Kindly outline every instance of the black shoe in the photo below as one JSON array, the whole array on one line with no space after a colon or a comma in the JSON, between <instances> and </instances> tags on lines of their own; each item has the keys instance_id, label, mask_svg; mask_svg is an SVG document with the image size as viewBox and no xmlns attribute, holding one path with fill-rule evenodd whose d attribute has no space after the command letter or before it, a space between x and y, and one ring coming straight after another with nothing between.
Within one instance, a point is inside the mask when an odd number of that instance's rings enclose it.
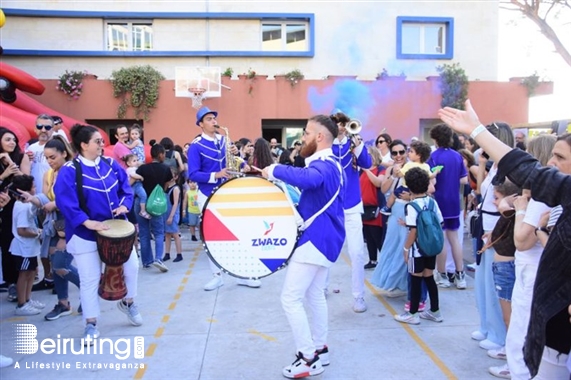
<instances>
[{"instance_id":1,"label":"black shoe","mask_svg":"<svg viewBox=\"0 0 571 380\"><path fill-rule=\"evenodd\" d=\"M364 269L374 269L377 265L377 263L375 262L369 261L366 265L365 263Z\"/></svg>"},{"instance_id":2,"label":"black shoe","mask_svg":"<svg viewBox=\"0 0 571 380\"><path fill-rule=\"evenodd\" d=\"M164 255L162 261L167 261L171 259L170 256L170 254L168 253Z\"/></svg>"},{"instance_id":3,"label":"black shoe","mask_svg":"<svg viewBox=\"0 0 571 380\"><path fill-rule=\"evenodd\" d=\"M55 320L63 316L71 315L72 311L72 310L70 306L66 306L58 302L55 306L53 310L46 315L45 314L45 319L49 321Z\"/></svg>"},{"instance_id":4,"label":"black shoe","mask_svg":"<svg viewBox=\"0 0 571 380\"><path fill-rule=\"evenodd\" d=\"M192 235L191 240L193 241L197 241L199 240L195 237L197 236Z\"/></svg>"},{"instance_id":5,"label":"black shoe","mask_svg":"<svg viewBox=\"0 0 571 380\"><path fill-rule=\"evenodd\" d=\"M172 261L175 262L179 262L183 260L182 254L177 254L176 258Z\"/></svg>"}]
</instances>

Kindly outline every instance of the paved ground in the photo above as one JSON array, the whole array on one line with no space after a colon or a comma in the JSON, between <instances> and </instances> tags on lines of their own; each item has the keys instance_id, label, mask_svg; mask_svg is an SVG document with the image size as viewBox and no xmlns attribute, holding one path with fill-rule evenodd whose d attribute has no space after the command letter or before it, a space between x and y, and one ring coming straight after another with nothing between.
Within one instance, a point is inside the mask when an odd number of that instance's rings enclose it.
<instances>
[{"instance_id":1,"label":"paved ground","mask_svg":"<svg viewBox=\"0 0 571 380\"><path fill-rule=\"evenodd\" d=\"M258 290L236 285L235 279L225 276L225 286L214 292L206 292L201 288L210 278L206 257L199 244L190 241L186 232L184 238L184 261L177 263L167 262L170 272L162 274L156 269L140 271L138 304L144 319L144 326L132 327L113 302L101 301L102 313L98 326L104 338L108 338L117 350L110 354L109 342L101 352L78 355L70 353L69 343L67 354L46 354L39 351L34 354L16 354L14 350L14 329L16 324L28 323L37 326L37 341L59 338L60 348L65 338L75 338L73 349L78 353L83 329L82 317L76 314L48 322L41 315L29 317L14 317L14 304L5 301L5 293L0 296L1 336L0 347L3 354L15 358L20 368L4 368L0 370L0 379L199 379L203 380L234 379L282 379L281 368L293 361L295 348L290 330L280 304L279 298L284 272L280 272L262 280L263 284ZM330 290L340 290L329 295L331 365L315 379L479 379L492 378L487 373L487 366L504 364L488 357L469 336L478 324L473 291L473 279L468 277L468 290L440 289L440 297L444 323L438 324L423 320L419 326L402 325L392 319L392 315L402 310L404 299L385 299L368 282L366 300L370 308L366 313L356 314L351 310L350 265L344 253L331 271ZM34 297L52 307L56 300L50 291L34 292ZM144 359L135 359L135 337L144 337ZM69 369L45 369L46 364L69 365ZM70 300L77 306L78 290L72 286ZM115 358L129 355L124 361ZM115 369L117 364L128 368Z\"/></svg>"}]
</instances>

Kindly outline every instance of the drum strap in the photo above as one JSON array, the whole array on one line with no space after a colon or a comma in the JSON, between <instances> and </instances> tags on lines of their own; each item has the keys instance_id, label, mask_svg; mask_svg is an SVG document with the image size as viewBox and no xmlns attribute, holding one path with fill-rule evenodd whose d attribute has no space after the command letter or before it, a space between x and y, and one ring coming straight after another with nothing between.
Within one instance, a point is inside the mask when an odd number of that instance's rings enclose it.
<instances>
[{"instance_id":1,"label":"drum strap","mask_svg":"<svg viewBox=\"0 0 571 380\"><path fill-rule=\"evenodd\" d=\"M76 172L76 185L79 204L80 209L89 215L89 211L86 203L85 196L82 190L83 188L83 175L82 171L81 164L78 159L72 159ZM108 164L112 168L111 161L106 158L100 155L100 159Z\"/></svg>"},{"instance_id":2,"label":"drum strap","mask_svg":"<svg viewBox=\"0 0 571 380\"><path fill-rule=\"evenodd\" d=\"M329 208L329 207L335 200L339 194L340 191L343 184L343 171L338 161L331 157L327 157L323 160L331 161L336 166L340 173L340 184L336 191L332 197L322 208L309 218L303 222L304 223L300 226L300 230L303 231L307 229L315 220L319 216Z\"/></svg>"}]
</instances>

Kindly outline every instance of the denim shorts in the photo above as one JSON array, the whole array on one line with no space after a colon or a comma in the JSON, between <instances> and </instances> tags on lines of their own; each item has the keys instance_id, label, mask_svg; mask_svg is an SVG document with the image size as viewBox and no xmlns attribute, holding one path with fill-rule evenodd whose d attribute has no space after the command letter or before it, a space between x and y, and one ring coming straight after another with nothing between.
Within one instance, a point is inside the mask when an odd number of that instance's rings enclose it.
<instances>
[{"instance_id":1,"label":"denim shorts","mask_svg":"<svg viewBox=\"0 0 571 380\"><path fill-rule=\"evenodd\" d=\"M200 214L187 213L188 219L188 223L186 223L190 226L199 226L200 218Z\"/></svg>"},{"instance_id":2,"label":"denim shorts","mask_svg":"<svg viewBox=\"0 0 571 380\"><path fill-rule=\"evenodd\" d=\"M515 261L509 261L505 262L493 262L492 265L493 276L496 290L499 299L512 302L511 301L515 280Z\"/></svg>"}]
</instances>

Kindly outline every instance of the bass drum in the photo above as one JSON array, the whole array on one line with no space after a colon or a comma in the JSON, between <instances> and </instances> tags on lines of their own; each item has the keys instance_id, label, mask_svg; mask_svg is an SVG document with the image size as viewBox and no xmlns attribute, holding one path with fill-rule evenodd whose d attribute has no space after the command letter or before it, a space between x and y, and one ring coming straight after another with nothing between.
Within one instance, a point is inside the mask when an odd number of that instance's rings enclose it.
<instances>
[{"instance_id":1,"label":"bass drum","mask_svg":"<svg viewBox=\"0 0 571 380\"><path fill-rule=\"evenodd\" d=\"M296 210L282 189L275 184L261 177L249 176L232 179L217 187L207 200L204 206L200 228L203 241L207 253L214 263L226 273L238 278L247 279L257 279L268 276L285 267L296 247L299 234L296 219Z\"/></svg>"}]
</instances>

